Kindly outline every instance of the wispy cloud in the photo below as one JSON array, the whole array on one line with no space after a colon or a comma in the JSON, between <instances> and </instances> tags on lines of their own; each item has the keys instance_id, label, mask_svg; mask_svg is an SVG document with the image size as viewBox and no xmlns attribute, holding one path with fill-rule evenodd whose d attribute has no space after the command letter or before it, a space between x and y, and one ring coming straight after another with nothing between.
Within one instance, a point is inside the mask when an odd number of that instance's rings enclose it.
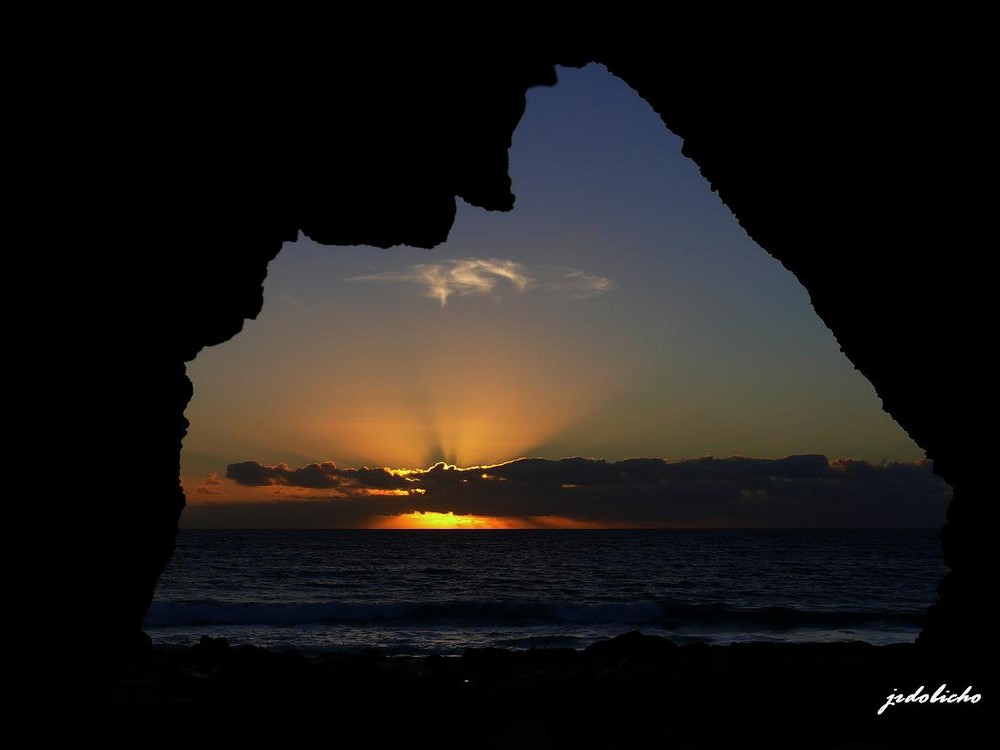
<instances>
[{"instance_id":1,"label":"wispy cloud","mask_svg":"<svg viewBox=\"0 0 1000 750\"><path fill-rule=\"evenodd\" d=\"M281 295L279 298L289 306L299 311L304 311L307 309L305 305L295 298L289 295Z\"/></svg>"},{"instance_id":2,"label":"wispy cloud","mask_svg":"<svg viewBox=\"0 0 1000 750\"><path fill-rule=\"evenodd\" d=\"M546 289L563 292L578 297L595 297L615 287L609 279L574 269L565 269L547 272L531 272L522 264L511 260L466 258L454 259L432 264L418 264L406 271L381 273L351 278L347 281L412 283L423 287L426 297L438 300L443 308L451 296L487 295L498 296L505 292L521 294L530 289Z\"/></svg>"},{"instance_id":3,"label":"wispy cloud","mask_svg":"<svg viewBox=\"0 0 1000 750\"><path fill-rule=\"evenodd\" d=\"M548 285L551 289L568 293L573 296L582 298L595 297L610 291L614 288L613 282L608 278L573 269L564 269L560 275L553 278Z\"/></svg>"}]
</instances>

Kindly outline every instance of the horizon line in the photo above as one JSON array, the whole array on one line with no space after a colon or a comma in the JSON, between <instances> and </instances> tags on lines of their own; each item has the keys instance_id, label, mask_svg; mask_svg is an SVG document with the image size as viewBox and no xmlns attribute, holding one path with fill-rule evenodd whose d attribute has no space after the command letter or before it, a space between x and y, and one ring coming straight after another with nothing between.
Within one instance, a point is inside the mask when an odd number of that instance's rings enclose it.
<instances>
[{"instance_id":1,"label":"horizon line","mask_svg":"<svg viewBox=\"0 0 1000 750\"><path fill-rule=\"evenodd\" d=\"M884 531L941 530L942 526L932 525L930 526L870 526L788 527L695 527L675 528L653 527L573 528L569 527L527 528L386 528L362 527L179 527L178 532L185 531L341 531L382 532L414 532L418 533L433 532L617 532L643 532L740 531Z\"/></svg>"}]
</instances>

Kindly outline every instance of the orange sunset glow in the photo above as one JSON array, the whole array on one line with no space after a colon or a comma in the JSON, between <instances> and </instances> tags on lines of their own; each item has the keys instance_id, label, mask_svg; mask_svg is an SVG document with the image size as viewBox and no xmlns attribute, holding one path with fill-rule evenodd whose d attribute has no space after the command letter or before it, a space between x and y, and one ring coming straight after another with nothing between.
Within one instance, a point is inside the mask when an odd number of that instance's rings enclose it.
<instances>
[{"instance_id":1,"label":"orange sunset glow","mask_svg":"<svg viewBox=\"0 0 1000 750\"><path fill-rule=\"evenodd\" d=\"M452 512L443 513L437 512L417 512L390 517L375 524L372 528L387 529L507 529L523 527L511 520L492 517L474 516L457 516Z\"/></svg>"},{"instance_id":2,"label":"orange sunset glow","mask_svg":"<svg viewBox=\"0 0 1000 750\"><path fill-rule=\"evenodd\" d=\"M397 368L362 370L360 362L341 365L354 380L350 391L319 389L301 395L316 408L309 413L295 416L297 434L311 444L328 446L329 452L357 464L421 466L441 460L465 466L518 457L572 429L582 419L598 412L625 379L622 367L591 358L583 341L564 340L555 354L543 339L520 340L511 332L491 331L489 340L462 342L460 360L456 360L455 342L433 331L413 331L408 341L396 346L408 352L405 378Z\"/></svg>"},{"instance_id":3,"label":"orange sunset glow","mask_svg":"<svg viewBox=\"0 0 1000 750\"><path fill-rule=\"evenodd\" d=\"M631 525L605 521L586 521L558 516L498 517L463 515L456 515L452 512L443 513L430 511L426 512L417 512L395 516L373 523L371 528L382 529L427 529L494 530L561 529L600 529L629 528Z\"/></svg>"}]
</instances>

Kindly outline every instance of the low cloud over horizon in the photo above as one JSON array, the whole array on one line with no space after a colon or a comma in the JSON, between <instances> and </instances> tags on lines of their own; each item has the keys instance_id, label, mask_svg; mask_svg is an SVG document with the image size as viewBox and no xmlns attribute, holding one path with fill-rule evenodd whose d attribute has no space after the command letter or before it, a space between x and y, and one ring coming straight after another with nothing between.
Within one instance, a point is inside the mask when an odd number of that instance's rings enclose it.
<instances>
[{"instance_id":1,"label":"low cloud over horizon","mask_svg":"<svg viewBox=\"0 0 1000 750\"><path fill-rule=\"evenodd\" d=\"M185 526L357 528L381 525L379 521L417 512L500 519L502 528L564 527L856 527L941 526L951 490L932 472L931 462L878 464L852 459L831 460L821 455L796 455L778 459L706 457L672 462L656 458L638 458L612 462L577 457L558 460L524 458L491 466L460 468L441 463L426 469L340 468L330 461L294 468L284 464L268 466L252 460L228 465L224 479L214 474L187 488L192 501L184 517ZM241 502L240 491L255 492L255 502Z\"/></svg>"},{"instance_id":2,"label":"low cloud over horizon","mask_svg":"<svg viewBox=\"0 0 1000 750\"><path fill-rule=\"evenodd\" d=\"M425 296L437 300L443 308L452 296L480 295L498 297L504 292L521 294L530 289L543 289L583 298L601 295L615 288L610 279L570 268L529 271L525 265L511 260L500 259L460 258L436 263L418 264L405 271L380 273L349 278L350 282L390 282L415 284L423 287Z\"/></svg>"}]
</instances>

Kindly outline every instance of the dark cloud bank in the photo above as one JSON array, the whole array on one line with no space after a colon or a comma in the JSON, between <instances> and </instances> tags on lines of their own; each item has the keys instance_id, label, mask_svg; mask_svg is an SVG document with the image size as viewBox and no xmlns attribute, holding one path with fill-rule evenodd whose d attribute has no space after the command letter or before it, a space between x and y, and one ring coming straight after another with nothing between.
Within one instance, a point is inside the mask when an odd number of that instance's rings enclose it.
<instances>
[{"instance_id":1,"label":"dark cloud bank","mask_svg":"<svg viewBox=\"0 0 1000 750\"><path fill-rule=\"evenodd\" d=\"M642 526L660 525L762 527L940 527L951 489L932 473L930 462L877 464L847 459L831 461L821 455L799 455L779 459L733 458L701 458L672 462L656 459L630 459L616 462L579 458L557 460L521 459L495 466L461 469L441 464L406 475L380 468L342 469L330 462L301 467L265 466L253 461L229 465L225 476L243 486L288 486L331 491L328 498L267 503L192 506L185 519L192 526L307 527L351 527L365 524L373 517L423 511L515 518L554 516L586 522Z\"/></svg>"}]
</instances>

